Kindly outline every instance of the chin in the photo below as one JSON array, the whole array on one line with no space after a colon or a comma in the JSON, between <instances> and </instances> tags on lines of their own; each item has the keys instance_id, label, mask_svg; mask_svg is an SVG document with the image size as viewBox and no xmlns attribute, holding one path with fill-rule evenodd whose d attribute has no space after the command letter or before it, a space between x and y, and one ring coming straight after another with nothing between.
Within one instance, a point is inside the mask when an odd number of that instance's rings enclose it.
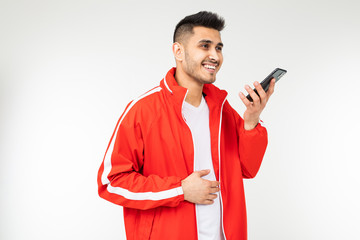
<instances>
[{"instance_id":1,"label":"chin","mask_svg":"<svg viewBox=\"0 0 360 240\"><path fill-rule=\"evenodd\" d=\"M210 83L214 83L216 80L216 75L215 74L211 77L206 79L208 80L205 82Z\"/></svg>"},{"instance_id":2,"label":"chin","mask_svg":"<svg viewBox=\"0 0 360 240\"><path fill-rule=\"evenodd\" d=\"M216 80L216 78L213 79L205 80L202 82L205 84L211 84L215 82Z\"/></svg>"},{"instance_id":3,"label":"chin","mask_svg":"<svg viewBox=\"0 0 360 240\"><path fill-rule=\"evenodd\" d=\"M200 73L202 74L193 75L193 79L194 79L198 82L202 84L211 84L215 82L216 80L216 73L211 74L207 73Z\"/></svg>"}]
</instances>

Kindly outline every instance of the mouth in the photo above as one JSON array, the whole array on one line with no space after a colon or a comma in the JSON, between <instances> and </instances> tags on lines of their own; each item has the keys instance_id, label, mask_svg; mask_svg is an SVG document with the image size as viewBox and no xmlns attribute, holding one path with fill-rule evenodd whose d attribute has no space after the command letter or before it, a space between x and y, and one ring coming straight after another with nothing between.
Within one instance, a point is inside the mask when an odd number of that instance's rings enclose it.
<instances>
[{"instance_id":1,"label":"mouth","mask_svg":"<svg viewBox=\"0 0 360 240\"><path fill-rule=\"evenodd\" d=\"M202 65L206 70L207 71L211 73L214 73L216 70L217 64L211 63L203 63Z\"/></svg>"}]
</instances>

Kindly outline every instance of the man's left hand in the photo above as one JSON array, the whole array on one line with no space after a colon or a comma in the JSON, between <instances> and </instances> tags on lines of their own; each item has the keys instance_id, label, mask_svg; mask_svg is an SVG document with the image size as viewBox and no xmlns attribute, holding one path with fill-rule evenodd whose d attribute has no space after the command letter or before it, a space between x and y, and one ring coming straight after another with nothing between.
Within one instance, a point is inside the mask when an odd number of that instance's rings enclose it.
<instances>
[{"instance_id":1,"label":"man's left hand","mask_svg":"<svg viewBox=\"0 0 360 240\"><path fill-rule=\"evenodd\" d=\"M253 100L253 102L249 101L246 97L241 91L239 94L239 96L246 107L246 111L244 113L244 126L245 130L250 130L256 127L260 119L260 115L263 110L265 107L271 95L273 94L275 85L275 79L273 78L270 83L270 85L268 90L266 93L259 82L254 82L255 89L256 89L259 95L259 97L250 86L246 85L245 88L246 90L250 95Z\"/></svg>"}]
</instances>

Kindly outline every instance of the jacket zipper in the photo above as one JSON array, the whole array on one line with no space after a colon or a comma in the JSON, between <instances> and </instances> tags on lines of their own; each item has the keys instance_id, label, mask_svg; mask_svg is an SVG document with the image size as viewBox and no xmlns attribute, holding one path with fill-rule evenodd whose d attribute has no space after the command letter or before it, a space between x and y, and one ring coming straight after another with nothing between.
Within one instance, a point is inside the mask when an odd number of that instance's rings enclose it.
<instances>
[{"instance_id":1,"label":"jacket zipper","mask_svg":"<svg viewBox=\"0 0 360 240\"><path fill-rule=\"evenodd\" d=\"M223 214L223 203L221 191L221 154L220 149L221 131L222 117L223 107L226 100L226 98L225 98L222 104L220 114L219 131L218 147L219 161L219 175L220 189L219 193L220 197L221 213L221 224L222 232L224 239L225 240L226 240L226 237L224 229Z\"/></svg>"}]
</instances>

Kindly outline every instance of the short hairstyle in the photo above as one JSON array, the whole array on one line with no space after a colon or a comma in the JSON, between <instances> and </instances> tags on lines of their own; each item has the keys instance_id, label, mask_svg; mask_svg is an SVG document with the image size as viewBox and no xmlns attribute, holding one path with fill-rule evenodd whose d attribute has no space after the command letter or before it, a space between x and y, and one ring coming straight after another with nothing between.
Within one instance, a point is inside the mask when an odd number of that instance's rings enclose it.
<instances>
[{"instance_id":1,"label":"short hairstyle","mask_svg":"<svg viewBox=\"0 0 360 240\"><path fill-rule=\"evenodd\" d=\"M173 37L173 42L178 42L182 39L184 35L189 33L193 34L193 28L197 26L201 26L218 30L219 32L224 29L225 25L225 19L219 16L215 13L204 11L202 11L195 14L187 16L179 22L176 26Z\"/></svg>"}]
</instances>

